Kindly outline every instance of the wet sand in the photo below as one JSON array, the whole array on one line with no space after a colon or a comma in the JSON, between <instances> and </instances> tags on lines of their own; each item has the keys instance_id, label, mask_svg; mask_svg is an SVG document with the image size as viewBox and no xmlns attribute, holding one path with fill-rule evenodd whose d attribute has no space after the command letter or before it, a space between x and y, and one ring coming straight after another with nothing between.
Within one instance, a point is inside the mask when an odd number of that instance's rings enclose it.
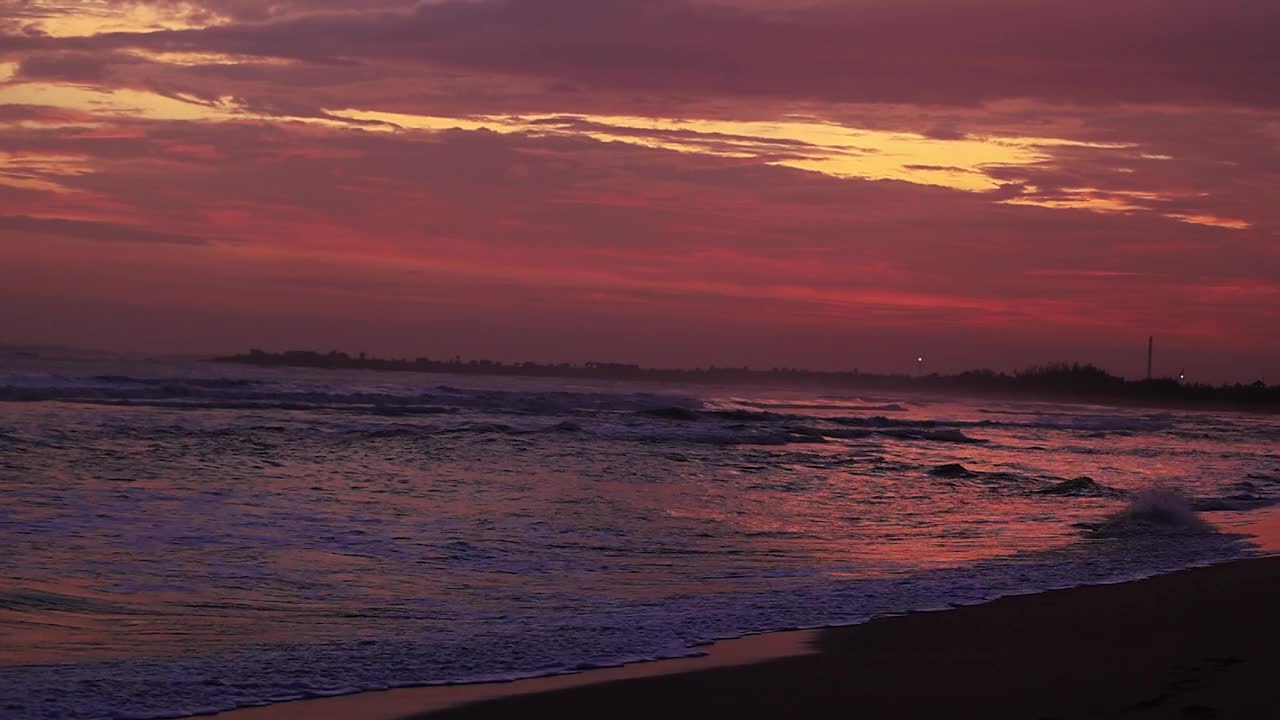
<instances>
[{"instance_id":1,"label":"wet sand","mask_svg":"<svg viewBox=\"0 0 1280 720\"><path fill-rule=\"evenodd\" d=\"M916 614L822 632L818 642L822 652L746 666L591 685L561 691L511 697L444 711L430 718L501 718L524 717L589 718L727 717L740 718L830 717L903 718L1260 718L1280 716L1274 682L1280 667L1280 558L1261 558L1190 570L1142 581L1021 596L944 612Z\"/></svg>"},{"instance_id":2,"label":"wet sand","mask_svg":"<svg viewBox=\"0 0 1280 720\"><path fill-rule=\"evenodd\" d=\"M300 718L311 720L396 720L452 707L510 696L562 690L586 685L744 665L817 652L818 631L795 631L762 634L720 642L705 649L707 654L697 657L638 663L577 673L504 682L406 688L292 702L225 712L210 716L215 720L289 720Z\"/></svg>"},{"instance_id":3,"label":"wet sand","mask_svg":"<svg viewBox=\"0 0 1280 720\"><path fill-rule=\"evenodd\" d=\"M1017 718L1021 720L1083 718L1258 718L1277 716L1274 678L1280 670L1280 556L1237 561L1138 581L1021 596L940 612L914 614L818 632L776 633L717 644L706 658L645 663L578 674L505 683L395 690L243 710L217 715L223 720L277 720L301 718L364 720L539 717L580 718L728 717L751 718L853 716L873 718ZM1271 552L1280 540L1280 512L1251 516L1248 527Z\"/></svg>"}]
</instances>

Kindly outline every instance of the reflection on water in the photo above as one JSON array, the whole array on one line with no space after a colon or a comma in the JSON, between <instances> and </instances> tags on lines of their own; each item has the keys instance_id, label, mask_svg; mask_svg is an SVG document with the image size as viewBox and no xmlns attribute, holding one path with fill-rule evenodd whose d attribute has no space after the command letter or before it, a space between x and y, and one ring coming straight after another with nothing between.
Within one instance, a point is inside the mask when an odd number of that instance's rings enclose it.
<instances>
[{"instance_id":1,"label":"reflection on water","mask_svg":"<svg viewBox=\"0 0 1280 720\"><path fill-rule=\"evenodd\" d=\"M1081 527L1126 506L1128 494L1160 483L1206 508L1240 512L1280 499L1280 426L1274 418L1239 415L787 392L582 385L512 380L139 365L122 369L78 366L40 373L24 367L0 381L0 477L0 664L0 685L17 698L54 681L54 668L15 666L64 664L92 683L95 673L153 689L124 710L144 715L399 683L468 679L683 652L695 642L749 631L841 621L1006 592L1139 574L1224 557L1242 550L1228 538L1127 541L1084 541ZM47 711L68 716L105 710L72 692ZM368 676L323 680L358 659ZM30 704L17 717L55 717ZM1095 483L1052 489L1082 475ZM222 685L191 683L193 671Z\"/></svg>"}]
</instances>

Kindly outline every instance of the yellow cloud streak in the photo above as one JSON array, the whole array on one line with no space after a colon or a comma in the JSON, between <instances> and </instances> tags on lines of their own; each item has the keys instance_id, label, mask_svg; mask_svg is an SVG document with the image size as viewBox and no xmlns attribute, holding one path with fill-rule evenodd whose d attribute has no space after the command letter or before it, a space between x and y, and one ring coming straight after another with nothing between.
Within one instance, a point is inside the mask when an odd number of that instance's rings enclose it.
<instances>
[{"instance_id":1,"label":"yellow cloud streak","mask_svg":"<svg viewBox=\"0 0 1280 720\"><path fill-rule=\"evenodd\" d=\"M1175 194L1138 191L1107 191L1086 187L1073 187L1060 190L1066 197L1053 198L1017 197L1004 200L1004 204L1025 205L1063 209L1083 209L1104 213L1119 213L1152 212L1152 209L1139 201L1162 201L1175 200L1179 197ZM1203 214L1161 213L1164 217L1181 222L1237 230L1250 229L1252 224L1243 220ZM1033 186L1027 189L1033 193L1039 190Z\"/></svg>"},{"instance_id":2,"label":"yellow cloud streak","mask_svg":"<svg viewBox=\"0 0 1280 720\"><path fill-rule=\"evenodd\" d=\"M0 104L21 104L73 109L97 115L169 120L211 120L228 119L234 115L233 109L220 103L210 104L192 102L148 92L126 89L98 90L80 86L55 83L22 83L0 87Z\"/></svg>"},{"instance_id":3,"label":"yellow cloud streak","mask_svg":"<svg viewBox=\"0 0 1280 720\"><path fill-rule=\"evenodd\" d=\"M329 111L335 117L388 123L402 128L434 131L454 129L517 133L574 135L678 151L730 157L756 157L785 156L766 163L840 177L899 180L969 191L983 191L998 188L999 183L981 171L985 166L1028 165L1050 159L1041 147L1065 144L1070 141L1039 138L992 138L935 139L916 134L856 129L801 117L773 122L648 118L632 116L578 115L476 116L469 119L345 109Z\"/></svg>"},{"instance_id":4,"label":"yellow cloud streak","mask_svg":"<svg viewBox=\"0 0 1280 720\"><path fill-rule=\"evenodd\" d=\"M980 193L996 189L1002 184L985 172L986 168L1027 166L1053 161L1049 149L1063 146L1108 149L1133 148L1132 144L1083 142L1056 138L1014 136L941 139L917 134L858 129L799 117L772 122L648 118L632 116L586 115L478 116L466 119L346 109L329 111L335 117L388 123L403 128L435 131L454 129L518 133L575 135L677 151L732 157L767 157L773 154L795 155L766 162L836 177L903 181ZM1068 197L1051 199L1015 198L1004 202L1060 209L1082 209L1097 212L1155 212L1133 201L1161 199L1158 193L1137 191L1104 193L1091 188L1064 189ZM1205 215L1164 214L1176 221L1235 229L1251 227L1246 221Z\"/></svg>"},{"instance_id":5,"label":"yellow cloud streak","mask_svg":"<svg viewBox=\"0 0 1280 720\"><path fill-rule=\"evenodd\" d=\"M96 120L107 121L118 118L130 118L172 121L207 121L262 120L287 121L343 127L350 127L349 123L319 118L286 118L246 112L229 96L210 102L166 96L150 92L126 89L99 90L80 86L56 83L19 83L0 85L0 105L28 105L72 110L84 113ZM0 154L0 184L49 192L72 192L52 177L92 173L91 158L80 156L44 156L36 154ZM94 123L47 123L45 127L90 126ZM26 126L26 122L18 121L10 125Z\"/></svg>"},{"instance_id":6,"label":"yellow cloud streak","mask_svg":"<svg viewBox=\"0 0 1280 720\"><path fill-rule=\"evenodd\" d=\"M385 129L400 128L433 131L453 129L543 135L569 135L688 153L740 158L762 157L770 164L841 177L904 181L968 191L987 191L1000 184L982 171L985 166L1011 166L1035 164L1049 159L1042 147L1069 142L1042 138L984 138L936 139L914 134L857 129L800 118L772 122L670 119L601 115L482 116L459 118L345 109L330 112L333 119L268 116L244 111L229 96L209 102L128 89L101 90L59 83L24 83L0 87L0 103L39 105L79 110L99 116L134 117L159 120L222 121L239 119L286 120L341 126L344 121L387 123Z\"/></svg>"},{"instance_id":7,"label":"yellow cloud streak","mask_svg":"<svg viewBox=\"0 0 1280 720\"><path fill-rule=\"evenodd\" d=\"M0 152L0 185L30 190L59 193L70 192L70 189L49 178L61 176L66 177L87 174L87 158L83 156L51 154L29 153L17 154Z\"/></svg>"},{"instance_id":8,"label":"yellow cloud streak","mask_svg":"<svg viewBox=\"0 0 1280 720\"><path fill-rule=\"evenodd\" d=\"M158 4L150 2L112 2L108 0L30 0L27 9L35 18L24 25L47 35L58 37L81 37L110 32L149 32L161 30L197 29L222 24L227 21L192 2Z\"/></svg>"},{"instance_id":9,"label":"yellow cloud streak","mask_svg":"<svg viewBox=\"0 0 1280 720\"><path fill-rule=\"evenodd\" d=\"M163 95L152 92L129 89L99 89L70 84L37 82L33 83L19 83L0 86L0 105L11 104L42 106L80 111L101 118L131 118L152 120L202 121L259 120L282 122L298 122L350 128L352 123L322 118L268 115L245 110L230 95L209 101L192 97Z\"/></svg>"},{"instance_id":10,"label":"yellow cloud streak","mask_svg":"<svg viewBox=\"0 0 1280 720\"><path fill-rule=\"evenodd\" d=\"M1172 214L1167 216L1169 217L1187 223L1238 230L1245 230L1251 228L1252 224L1243 220L1200 214Z\"/></svg>"},{"instance_id":11,"label":"yellow cloud streak","mask_svg":"<svg viewBox=\"0 0 1280 720\"><path fill-rule=\"evenodd\" d=\"M295 64L292 60L281 58L269 58L256 56L209 52L158 52L140 49L128 50L128 54L151 61L165 64L183 66L234 65L251 63L256 66L273 65L278 66Z\"/></svg>"},{"instance_id":12,"label":"yellow cloud streak","mask_svg":"<svg viewBox=\"0 0 1280 720\"><path fill-rule=\"evenodd\" d=\"M298 122L370 130L484 130L506 134L577 136L686 153L739 158L761 158L765 163L838 177L902 181L972 192L990 191L1001 183L985 172L986 168L1028 166L1053 160L1047 149L1057 146L1124 148L1128 145L1103 145L1052 138L1024 137L970 137L943 140L916 134L857 129L800 117L771 122L652 118L605 115L555 115L446 117L349 109L327 111L330 118L275 116L246 111L228 96L209 102L128 89L101 90L59 83L19 83L0 86L0 104L25 104L73 109L100 116L186 121L264 120ZM1007 203L1108 212L1153 211L1113 193L1108 198L1089 188L1066 189L1067 197L1048 199L1025 197L1008 199ZM1167 214L1169 218L1184 222L1238 229L1250 227L1246 221L1202 215ZM1155 195L1134 191L1126 195L1136 200L1151 199ZM358 123L385 123L382 127Z\"/></svg>"}]
</instances>

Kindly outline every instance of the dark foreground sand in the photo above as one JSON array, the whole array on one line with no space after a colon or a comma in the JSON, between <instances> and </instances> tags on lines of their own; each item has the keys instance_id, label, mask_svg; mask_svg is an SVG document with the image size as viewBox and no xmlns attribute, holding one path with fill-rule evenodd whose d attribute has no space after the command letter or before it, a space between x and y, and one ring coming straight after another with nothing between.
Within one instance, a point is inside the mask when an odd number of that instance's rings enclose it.
<instances>
[{"instance_id":1,"label":"dark foreground sand","mask_svg":"<svg viewBox=\"0 0 1280 720\"><path fill-rule=\"evenodd\" d=\"M429 717L633 717L649 720L659 717L928 717L1006 717L1029 720L1062 717L1280 717L1280 560L1270 556L1128 583L1016 597L952 611L904 616L822 633L819 653L751 665L593 685L454 708Z\"/></svg>"},{"instance_id":2,"label":"dark foreground sand","mask_svg":"<svg viewBox=\"0 0 1280 720\"><path fill-rule=\"evenodd\" d=\"M764 718L797 717L903 718L1280 718L1280 558L1261 558L1117 585L1082 588L1005 599L952 611L911 615L827 631L819 637L820 653L750 665L584 686L567 690L505 698L443 711L430 718Z\"/></svg>"},{"instance_id":3,"label":"dark foreground sand","mask_svg":"<svg viewBox=\"0 0 1280 720\"><path fill-rule=\"evenodd\" d=\"M710 668L740 665L767 661L789 656L815 653L819 631L793 631L763 634L715 643L704 656L641 663L568 674L533 678L511 682L482 683L406 688L292 702L225 712L213 715L211 720L402 720L445 708L512 695L532 694L614 681L698 671Z\"/></svg>"},{"instance_id":4,"label":"dark foreground sand","mask_svg":"<svg viewBox=\"0 0 1280 720\"><path fill-rule=\"evenodd\" d=\"M1017 597L941 612L915 614L818 632L778 633L718 644L707 658L646 663L573 675L496 684L393 690L229 712L216 717L225 720L389 720L406 716L416 718L698 718L966 718L1036 720L1080 718L1280 718L1280 557L1266 557L1195 569L1139 581ZM1252 517L1247 527L1266 551L1280 552L1280 512Z\"/></svg>"},{"instance_id":5,"label":"dark foreground sand","mask_svg":"<svg viewBox=\"0 0 1280 720\"><path fill-rule=\"evenodd\" d=\"M569 676L501 684L412 689L287 704L225 713L226 720L279 720L287 718L380 719L405 715L408 708L437 709L418 718L714 718L785 718L792 717L913 718L1265 718L1280 717L1280 558L1268 556L1116 585L1087 587L1012 598L941 612L916 614L814 633L782 633L729 643L716 660L658 662ZM751 664L698 669L700 665L749 661L764 653L794 653L790 656ZM796 655L804 641L814 641L820 653Z\"/></svg>"}]
</instances>

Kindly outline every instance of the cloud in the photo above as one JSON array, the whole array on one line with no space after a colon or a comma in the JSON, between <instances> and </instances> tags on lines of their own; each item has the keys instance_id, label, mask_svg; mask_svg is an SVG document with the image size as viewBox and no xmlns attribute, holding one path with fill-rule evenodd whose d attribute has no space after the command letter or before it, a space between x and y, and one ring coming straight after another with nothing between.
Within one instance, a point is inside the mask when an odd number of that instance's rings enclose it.
<instances>
[{"instance_id":1,"label":"cloud","mask_svg":"<svg viewBox=\"0 0 1280 720\"><path fill-rule=\"evenodd\" d=\"M265 22L235 22L194 29L70 38L12 38L19 50L145 48L154 51L219 52L294 59L323 66L342 61L448 69L454 72L518 76L585 90L850 102L971 105L1011 98L1036 98L1084 104L1179 103L1277 107L1280 98L1263 78L1280 75L1280 49L1270 35L1280 19L1280 7L1269 0L1223 0L1213 3L1155 0L1050 2L1043 0L880 0L785 5L677 0L449 0L421 3L410 9L397 2L359 9L336 3L304 6L320 12L287 12Z\"/></svg>"},{"instance_id":2,"label":"cloud","mask_svg":"<svg viewBox=\"0 0 1280 720\"><path fill-rule=\"evenodd\" d=\"M216 349L233 349L270 335L283 341L415 353L446 337L461 352L581 361L614 347L620 359L666 364L734 363L882 367L926 342L974 365L1073 358L1121 362L1132 338L1156 333L1172 351L1236 372L1223 353L1237 353L1249 369L1274 360L1280 249L1280 97L1273 92L1280 51L1269 36L1280 10L1273 2L918 0L778 3L719 0L384 0L0 2L0 14L13 19L0 46L0 231L7 241L0 300L33 307L29 331L106 332L117 345L162 344L183 313L201 311Z\"/></svg>"},{"instance_id":3,"label":"cloud","mask_svg":"<svg viewBox=\"0 0 1280 720\"><path fill-rule=\"evenodd\" d=\"M60 204L50 201L37 207L40 215L73 212L87 195L129 210L172 235L237 238L270 251L388 257L456 273L536 284L701 288L704 294L749 295L749 286L820 289L813 297L858 308L862 297L906 298L927 287L972 310L975 296L988 308L1000 297L1024 302L1043 296L1040 281L1021 279L1027 267L1155 273L1175 284L1193 284L1203 278L1264 278L1276 259L1275 246L1257 243L1258 234L1187 225L1162 218L997 205L989 197L908 183L840 180L788 168L742 164L736 160L583 139L455 131L422 136L233 124L205 127L173 122L133 123L134 133L72 136L49 131L38 145L28 133L31 152L70 151L111 172L88 172L58 179L77 194ZM1071 317L1085 318L1118 298L1103 294L1075 299ZM1154 255L1145 245L1158 237L1168 249ZM781 294L794 303L803 297L789 289Z\"/></svg>"},{"instance_id":4,"label":"cloud","mask_svg":"<svg viewBox=\"0 0 1280 720\"><path fill-rule=\"evenodd\" d=\"M96 221L33 217L22 215L2 215L0 219L0 231L6 231L43 236L66 237L111 242L148 243L158 243L188 245L207 245L207 241L197 237L157 231L130 225Z\"/></svg>"},{"instance_id":5,"label":"cloud","mask_svg":"<svg viewBox=\"0 0 1280 720\"><path fill-rule=\"evenodd\" d=\"M49 79L77 83L85 83L101 81L107 78L109 73L108 60L100 54L86 53L51 53L34 55L20 63L16 77L16 81L43 80Z\"/></svg>"}]
</instances>

